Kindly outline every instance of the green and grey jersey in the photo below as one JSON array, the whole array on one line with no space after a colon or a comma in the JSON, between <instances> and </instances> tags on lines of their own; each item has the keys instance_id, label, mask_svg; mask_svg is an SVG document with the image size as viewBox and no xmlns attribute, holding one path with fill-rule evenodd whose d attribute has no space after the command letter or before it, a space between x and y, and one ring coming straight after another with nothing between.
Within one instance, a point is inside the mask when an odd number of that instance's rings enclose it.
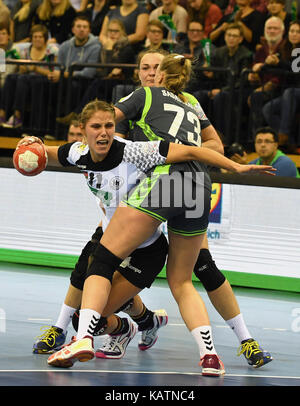
<instances>
[{"instance_id":1,"label":"green and grey jersey","mask_svg":"<svg viewBox=\"0 0 300 406\"><path fill-rule=\"evenodd\" d=\"M141 87L119 101L115 106L122 111L126 118L134 122L133 141L144 141L165 140L170 142L181 143L186 145L201 146L201 127L200 120L204 120L205 115L196 98L188 93L184 93L188 101L184 102L176 95L163 87ZM202 163L193 161L188 163L180 164L176 164L176 168L194 172L206 172L206 166Z\"/></svg>"}]
</instances>

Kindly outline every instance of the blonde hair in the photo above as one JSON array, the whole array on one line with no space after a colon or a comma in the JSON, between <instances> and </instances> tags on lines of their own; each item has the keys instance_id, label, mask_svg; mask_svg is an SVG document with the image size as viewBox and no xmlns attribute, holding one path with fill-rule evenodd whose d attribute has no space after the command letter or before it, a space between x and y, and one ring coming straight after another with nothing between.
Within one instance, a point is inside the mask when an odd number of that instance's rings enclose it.
<instances>
[{"instance_id":1,"label":"blonde hair","mask_svg":"<svg viewBox=\"0 0 300 406\"><path fill-rule=\"evenodd\" d=\"M94 114L99 111L107 112L111 113L114 120L115 120L115 110L113 105L102 100L95 99L87 104L83 109L79 116L79 121L84 129L87 123Z\"/></svg>"},{"instance_id":2,"label":"blonde hair","mask_svg":"<svg viewBox=\"0 0 300 406\"><path fill-rule=\"evenodd\" d=\"M165 56L160 65L160 70L165 73L164 84L165 87L184 101L185 101L185 97L180 93L185 89L186 85L190 78L191 72L191 60L187 59L182 55L173 53L169 55Z\"/></svg>"},{"instance_id":3,"label":"blonde hair","mask_svg":"<svg viewBox=\"0 0 300 406\"><path fill-rule=\"evenodd\" d=\"M30 10L31 0L29 0L29 1L22 5L22 6L14 16L13 19L18 21L21 22L27 19L29 15Z\"/></svg>"},{"instance_id":4,"label":"blonde hair","mask_svg":"<svg viewBox=\"0 0 300 406\"><path fill-rule=\"evenodd\" d=\"M55 7L53 7L50 0L43 0L43 1L39 7L38 6L37 13L38 15L41 20L49 20L52 16L59 17L63 15L66 11L67 9L71 7L71 4L69 0L61 0L61 3L59 4Z\"/></svg>"}]
</instances>

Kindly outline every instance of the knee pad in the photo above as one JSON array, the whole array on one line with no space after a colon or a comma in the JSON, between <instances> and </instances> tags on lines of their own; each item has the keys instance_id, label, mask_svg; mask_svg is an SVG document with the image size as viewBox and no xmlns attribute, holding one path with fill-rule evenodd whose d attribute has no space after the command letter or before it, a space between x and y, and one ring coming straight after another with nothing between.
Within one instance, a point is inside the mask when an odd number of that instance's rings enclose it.
<instances>
[{"instance_id":1,"label":"knee pad","mask_svg":"<svg viewBox=\"0 0 300 406\"><path fill-rule=\"evenodd\" d=\"M89 259L90 256L96 248L100 242L96 241L91 240L93 241L89 241L83 249L79 257L74 269L71 274L70 280L72 285L73 286L78 289L83 290L83 287L88 267Z\"/></svg>"},{"instance_id":2,"label":"knee pad","mask_svg":"<svg viewBox=\"0 0 300 406\"><path fill-rule=\"evenodd\" d=\"M219 270L214 262L208 249L201 249L196 263L194 268L194 272L197 277L201 282L207 291L212 291L220 287L224 283L226 279L222 272Z\"/></svg>"},{"instance_id":3,"label":"knee pad","mask_svg":"<svg viewBox=\"0 0 300 406\"><path fill-rule=\"evenodd\" d=\"M99 243L91 256L91 263L88 269L87 273L86 278L92 275L96 275L101 276L107 279L112 283L112 278L115 271L123 261L123 259L119 258L112 253L100 243Z\"/></svg>"},{"instance_id":4,"label":"knee pad","mask_svg":"<svg viewBox=\"0 0 300 406\"><path fill-rule=\"evenodd\" d=\"M94 331L93 336L100 336L105 330L107 326L107 318L105 317L101 317L96 326ZM73 315L72 319L72 323L73 327L76 332L78 331L79 318L79 314L80 310L77 310Z\"/></svg>"},{"instance_id":5,"label":"knee pad","mask_svg":"<svg viewBox=\"0 0 300 406\"><path fill-rule=\"evenodd\" d=\"M124 304L117 310L116 309L115 313L118 313L122 311L125 312L129 310L133 304L134 303L134 299L133 298L131 299Z\"/></svg>"}]
</instances>

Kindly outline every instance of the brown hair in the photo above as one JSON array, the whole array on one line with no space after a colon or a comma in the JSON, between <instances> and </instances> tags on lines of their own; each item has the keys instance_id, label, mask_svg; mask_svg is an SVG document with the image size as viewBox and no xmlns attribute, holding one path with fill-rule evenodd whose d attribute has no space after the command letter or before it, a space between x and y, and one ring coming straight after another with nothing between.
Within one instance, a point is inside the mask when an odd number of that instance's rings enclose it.
<instances>
[{"instance_id":1,"label":"brown hair","mask_svg":"<svg viewBox=\"0 0 300 406\"><path fill-rule=\"evenodd\" d=\"M155 26L156 27L162 31L163 34L164 30L164 26L160 20L159 20L153 19L155 20L150 20L147 25L147 30L149 31L151 26Z\"/></svg>"},{"instance_id":2,"label":"brown hair","mask_svg":"<svg viewBox=\"0 0 300 406\"><path fill-rule=\"evenodd\" d=\"M104 101L96 99L87 104L83 109L79 117L80 123L84 128L90 119L97 111L109 112L112 114L114 121L115 119L115 110L113 105Z\"/></svg>"},{"instance_id":3,"label":"brown hair","mask_svg":"<svg viewBox=\"0 0 300 406\"><path fill-rule=\"evenodd\" d=\"M142 59L144 55L149 54L160 54L164 56L168 55L169 53L168 51L161 49L148 49L150 50L141 51L138 55L137 60L138 70L140 67L141 59Z\"/></svg>"},{"instance_id":4,"label":"brown hair","mask_svg":"<svg viewBox=\"0 0 300 406\"><path fill-rule=\"evenodd\" d=\"M191 72L191 60L187 59L182 55L176 53L165 56L160 65L160 70L165 73L164 86L173 93L180 97L184 102L186 98L180 93L185 89L186 85L190 78Z\"/></svg>"},{"instance_id":5,"label":"brown hair","mask_svg":"<svg viewBox=\"0 0 300 406\"><path fill-rule=\"evenodd\" d=\"M32 37L34 33L39 32L41 32L42 33L46 43L48 39L48 30L46 26L39 24L32 26L31 30L30 31L30 38L32 42Z\"/></svg>"},{"instance_id":6,"label":"brown hair","mask_svg":"<svg viewBox=\"0 0 300 406\"><path fill-rule=\"evenodd\" d=\"M238 23L232 23L228 24L225 30L226 33L229 29L235 29L239 30L240 34L240 36L244 36L243 31L243 29L240 23L236 22Z\"/></svg>"}]
</instances>

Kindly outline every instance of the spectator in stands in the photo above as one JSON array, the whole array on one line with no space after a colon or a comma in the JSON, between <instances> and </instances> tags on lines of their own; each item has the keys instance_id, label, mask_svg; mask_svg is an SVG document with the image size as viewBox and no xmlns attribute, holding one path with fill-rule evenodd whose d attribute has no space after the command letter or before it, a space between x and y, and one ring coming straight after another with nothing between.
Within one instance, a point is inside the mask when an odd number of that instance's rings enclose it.
<instances>
[{"instance_id":1,"label":"spectator in stands","mask_svg":"<svg viewBox=\"0 0 300 406\"><path fill-rule=\"evenodd\" d=\"M65 66L64 78L67 79L69 76L69 69L74 62L81 63L98 63L101 46L97 38L90 33L90 21L86 16L78 15L73 22L72 29L73 37L60 45L58 55L58 63L59 63ZM96 68L85 67L76 69L73 73L73 77L84 78L88 78L90 79L94 77L96 73ZM58 82L60 78L60 70L55 70L48 75L49 81Z\"/></svg>"},{"instance_id":2,"label":"spectator in stands","mask_svg":"<svg viewBox=\"0 0 300 406\"><path fill-rule=\"evenodd\" d=\"M192 74L187 86L186 91L193 93L200 88L202 90L210 88L211 84L210 74L208 72L201 70L202 68L210 65L210 61L214 53L216 48L210 41L205 38L203 25L198 21L190 21L188 25L187 38L178 43L174 48L174 52L181 54L188 58L192 59L193 63L193 67Z\"/></svg>"},{"instance_id":3,"label":"spectator in stands","mask_svg":"<svg viewBox=\"0 0 300 406\"><path fill-rule=\"evenodd\" d=\"M220 20L218 24L210 34L209 37L216 46L221 46L225 44L224 39L224 33L228 23L237 22L241 23L243 30L243 36L244 38L243 45L250 49L254 53L256 46L259 42L260 38L263 34L263 29L265 18L263 14L256 10L251 6L251 0L236 0L237 7L231 14L227 14Z\"/></svg>"},{"instance_id":4,"label":"spectator in stands","mask_svg":"<svg viewBox=\"0 0 300 406\"><path fill-rule=\"evenodd\" d=\"M278 170L274 174L280 176L295 177L299 178L299 174L295 164L292 160L278 149L278 135L276 131L270 127L261 127L256 130L255 135L255 148L258 158L251 161L249 164L264 164L271 165Z\"/></svg>"},{"instance_id":5,"label":"spectator in stands","mask_svg":"<svg viewBox=\"0 0 300 406\"><path fill-rule=\"evenodd\" d=\"M176 36L180 36L180 34L186 34L187 30L188 16L186 9L178 4L178 0L162 0L162 5L153 10L150 14L149 18L150 20L157 19L161 20L164 25L164 39L169 41L170 43L174 43L176 40ZM170 22L168 26L168 21Z\"/></svg>"},{"instance_id":6,"label":"spectator in stands","mask_svg":"<svg viewBox=\"0 0 300 406\"><path fill-rule=\"evenodd\" d=\"M20 54L19 56L20 51L17 46L17 45L13 43L10 39L9 28L6 22L2 23L4 24L0 24L0 49L5 52L5 57L11 59L20 59ZM2 125L6 120L5 106L3 92L2 88L5 82L6 77L10 74L14 73L17 69L17 65L9 64L7 63L4 71L0 71L0 125Z\"/></svg>"},{"instance_id":7,"label":"spectator in stands","mask_svg":"<svg viewBox=\"0 0 300 406\"><path fill-rule=\"evenodd\" d=\"M0 24L2 28L5 24L9 30L10 28L11 30L11 12L9 8L4 4L2 0L0 0Z\"/></svg>"},{"instance_id":8,"label":"spectator in stands","mask_svg":"<svg viewBox=\"0 0 300 406\"><path fill-rule=\"evenodd\" d=\"M117 83L123 83L125 78L128 80L133 74L133 68L126 69L125 71L118 67L112 68L103 68L98 70L98 75L91 83L83 95L82 99L72 111L64 117L57 118L57 122L66 125L68 125L75 115L79 114L85 105L90 101L96 98L110 101L113 88ZM121 20L112 19L109 22L107 31L109 35L104 37L104 41L102 45L100 56L100 63L125 64L133 64L135 60L135 54L131 45L127 40L125 28Z\"/></svg>"},{"instance_id":9,"label":"spectator in stands","mask_svg":"<svg viewBox=\"0 0 300 406\"><path fill-rule=\"evenodd\" d=\"M129 43L133 46L136 56L142 49L146 38L147 26L149 19L149 13L145 6L141 4L136 0L122 0L122 5L111 10L107 14L104 19L102 27L99 38L100 42L104 44L105 39L108 35L108 26L109 20L113 19L117 19L122 21L124 25L127 35Z\"/></svg>"},{"instance_id":10,"label":"spectator in stands","mask_svg":"<svg viewBox=\"0 0 300 406\"><path fill-rule=\"evenodd\" d=\"M4 83L3 92L6 114L13 113L6 123L2 123L3 127L12 128L21 127L23 124L24 114L27 110L26 108L29 104L37 120L42 114L41 108L45 103L42 97L45 93L42 88L49 83L47 77L50 72L50 67L31 65L20 65L18 73L8 75ZM20 55L21 59L37 62L49 62L49 58L55 62L58 52L58 48L52 44L47 44L48 34L47 27L40 25L36 25L32 27L30 38L31 42L20 50Z\"/></svg>"},{"instance_id":11,"label":"spectator in stands","mask_svg":"<svg viewBox=\"0 0 300 406\"><path fill-rule=\"evenodd\" d=\"M187 33L187 37L183 40L178 43L174 48L174 52L183 55L187 58L192 59L197 58L199 63L202 65L206 62L204 53L203 48L202 41L205 37L203 25L198 21L190 21L188 25Z\"/></svg>"},{"instance_id":12,"label":"spectator in stands","mask_svg":"<svg viewBox=\"0 0 300 406\"><path fill-rule=\"evenodd\" d=\"M40 0L18 0L13 9L11 13L12 21L12 38L14 42L30 42L30 31L33 23L33 19L36 11L40 3Z\"/></svg>"},{"instance_id":13,"label":"spectator in stands","mask_svg":"<svg viewBox=\"0 0 300 406\"><path fill-rule=\"evenodd\" d=\"M203 24L205 37L208 37L212 30L214 30L220 20L224 16L220 8L209 0L188 0L187 9L189 17L189 21L193 21L197 20Z\"/></svg>"},{"instance_id":14,"label":"spectator in stands","mask_svg":"<svg viewBox=\"0 0 300 406\"><path fill-rule=\"evenodd\" d=\"M45 25L48 29L49 33L49 42L61 44L66 41L72 37L72 26L76 13L69 0L43 0L36 12L34 19L34 24L41 24Z\"/></svg>"},{"instance_id":15,"label":"spectator in stands","mask_svg":"<svg viewBox=\"0 0 300 406\"><path fill-rule=\"evenodd\" d=\"M231 90L234 90L232 95L236 100L239 94L240 78L241 72L246 68L250 68L253 56L249 49L242 45L243 39L243 30L240 23L232 23L227 26L225 33L225 46L216 49L212 61L212 66L220 68L230 68L233 78L226 72L211 72L211 77L214 79L218 86L211 89L210 91L206 91L206 100L203 100L204 96L202 91L202 97L198 97L198 92L194 93L203 107L208 104L208 98L212 99L213 107L213 117L214 127L219 131L225 134L226 132L226 124L231 113L230 95ZM232 85L234 89L230 89ZM233 103L234 98L231 102Z\"/></svg>"},{"instance_id":16,"label":"spectator in stands","mask_svg":"<svg viewBox=\"0 0 300 406\"><path fill-rule=\"evenodd\" d=\"M284 23L285 29L285 35L287 35L289 28L290 22L292 21L292 17L291 13L287 12L285 9L286 1L284 0L267 0L267 6L268 14L266 15L266 19L270 18L272 16L276 16L280 18L281 18Z\"/></svg>"},{"instance_id":17,"label":"spectator in stands","mask_svg":"<svg viewBox=\"0 0 300 406\"><path fill-rule=\"evenodd\" d=\"M72 120L68 129L67 138L67 142L69 143L78 141L81 142L83 141L83 135L79 120Z\"/></svg>"},{"instance_id":18,"label":"spectator in stands","mask_svg":"<svg viewBox=\"0 0 300 406\"><path fill-rule=\"evenodd\" d=\"M13 42L10 38L10 33L9 28L6 23L2 23L4 24L0 24L0 49L1 49L6 52L5 53L5 58L14 59L19 59L20 57L20 51L17 45L13 43ZM5 79L7 75L12 73L16 71L17 69L17 65L10 64L6 64L5 69L5 71L0 71L0 88L2 88L4 84ZM1 120L1 114L0 116L0 122Z\"/></svg>"},{"instance_id":19,"label":"spectator in stands","mask_svg":"<svg viewBox=\"0 0 300 406\"><path fill-rule=\"evenodd\" d=\"M85 9L84 14L90 19L91 23L91 33L96 36L98 37L100 34L103 22L106 15L110 9L111 4L111 0L94 0L93 5Z\"/></svg>"},{"instance_id":20,"label":"spectator in stands","mask_svg":"<svg viewBox=\"0 0 300 406\"><path fill-rule=\"evenodd\" d=\"M255 54L252 69L253 72L248 74L248 82L255 88L250 95L248 99L248 104L250 108L250 130L253 134L256 127L261 127L264 123L262 112L263 106L266 102L277 96L280 89L280 77L277 73L268 72L267 69L273 66L276 59L279 55L279 48L283 41L284 27L283 21L278 17L270 17L265 23L264 38L262 38L260 45Z\"/></svg>"},{"instance_id":21,"label":"spectator in stands","mask_svg":"<svg viewBox=\"0 0 300 406\"><path fill-rule=\"evenodd\" d=\"M167 51L171 50L169 44L163 41L164 33L164 27L161 21L159 20L150 20L147 26L147 35L145 43L145 46L143 50L144 51L152 49L163 49Z\"/></svg>"},{"instance_id":22,"label":"spectator in stands","mask_svg":"<svg viewBox=\"0 0 300 406\"><path fill-rule=\"evenodd\" d=\"M280 96L266 103L263 108L263 114L267 124L275 129L278 133L279 141L279 145L285 148L287 152L294 153L298 153L298 146L300 146L299 129L299 124L295 126L295 119L300 103L300 88L299 73L292 73L293 67L293 57L292 53L294 49L300 49L300 21L293 21L290 25L288 32L288 36L279 48L281 58L277 57L273 59L273 64L279 68L285 70L290 73L287 77L285 88ZM297 52L295 56L299 56Z\"/></svg>"}]
</instances>

